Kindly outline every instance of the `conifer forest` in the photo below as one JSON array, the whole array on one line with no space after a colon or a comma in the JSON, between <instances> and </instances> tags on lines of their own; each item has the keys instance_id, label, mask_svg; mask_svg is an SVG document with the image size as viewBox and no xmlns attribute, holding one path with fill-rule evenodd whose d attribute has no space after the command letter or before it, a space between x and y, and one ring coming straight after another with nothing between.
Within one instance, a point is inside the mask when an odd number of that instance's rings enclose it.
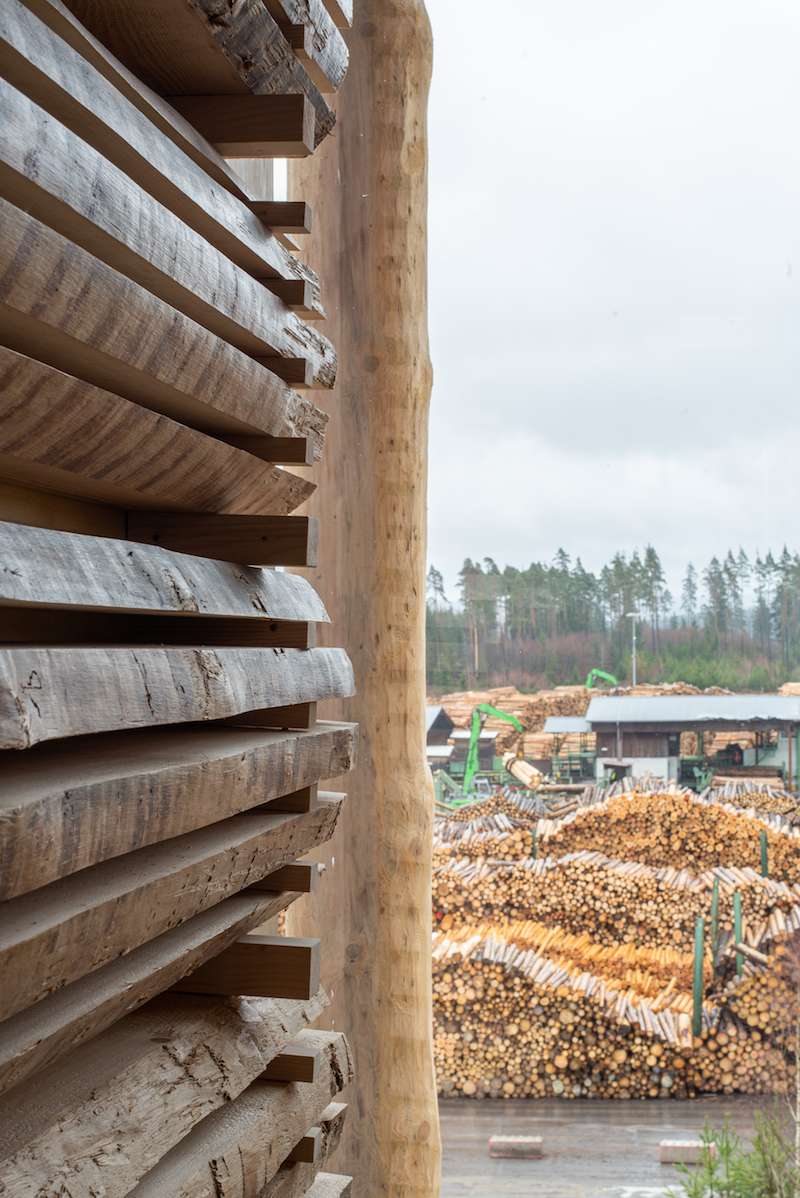
<instances>
[{"instance_id":1,"label":"conifer forest","mask_svg":"<svg viewBox=\"0 0 800 1198\"><path fill-rule=\"evenodd\" d=\"M632 674L632 635L635 627L638 682L686 681L701 687L720 686L736 690L771 690L800 674L800 556L786 549L749 558L743 549L712 558L706 565L687 564L678 594L671 594L657 550L649 544L643 552L618 553L595 575L561 548L551 562L535 562L523 569L508 564L502 570L492 558L465 561L458 577L457 594L446 594L442 574L432 564L427 577L427 682L430 693L513 684L523 691L584 681L592 668L600 668L628 685Z\"/></svg>"}]
</instances>

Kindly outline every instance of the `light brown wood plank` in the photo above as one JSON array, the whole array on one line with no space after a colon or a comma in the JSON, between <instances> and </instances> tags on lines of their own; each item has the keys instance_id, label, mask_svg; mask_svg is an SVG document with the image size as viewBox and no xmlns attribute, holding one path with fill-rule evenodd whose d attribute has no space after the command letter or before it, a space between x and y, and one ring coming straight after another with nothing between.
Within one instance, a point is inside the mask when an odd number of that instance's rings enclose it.
<instances>
[{"instance_id":1,"label":"light brown wood plank","mask_svg":"<svg viewBox=\"0 0 800 1198\"><path fill-rule=\"evenodd\" d=\"M53 493L32 490L13 484L0 482L0 520L9 523L19 523L31 528L46 528L94 536L117 537L125 537L126 519L124 510L113 506L90 503Z\"/></svg>"},{"instance_id":2,"label":"light brown wood plank","mask_svg":"<svg viewBox=\"0 0 800 1198\"><path fill-rule=\"evenodd\" d=\"M285 1048L273 1058L259 1076L262 1080L314 1082L318 1077L321 1066L321 1053L318 1045L306 1046L303 1041L299 1040L287 1044Z\"/></svg>"},{"instance_id":3,"label":"light brown wood plank","mask_svg":"<svg viewBox=\"0 0 800 1198\"><path fill-rule=\"evenodd\" d=\"M287 729L312 729L316 724L316 702L263 709L255 709L234 717L227 718L223 723L246 727L276 728Z\"/></svg>"},{"instance_id":4,"label":"light brown wood plank","mask_svg":"<svg viewBox=\"0 0 800 1198\"><path fill-rule=\"evenodd\" d=\"M349 1050L345 1038L336 1033L315 1032L323 1054L323 1067L315 1084L255 1082L223 1110L214 1112L199 1124L147 1174L130 1194L132 1198L162 1198L179 1193L186 1198L198 1198L209 1193L220 1193L214 1178L224 1178L224 1194L241 1198L255 1198L275 1174L279 1165L310 1126L317 1124L331 1098L348 1083L352 1075Z\"/></svg>"},{"instance_id":5,"label":"light brown wood plank","mask_svg":"<svg viewBox=\"0 0 800 1198\"><path fill-rule=\"evenodd\" d=\"M171 990L195 994L218 995L246 994L274 998L309 999L318 991L320 983L321 948L319 939L248 934L235 942L218 955L175 983Z\"/></svg>"},{"instance_id":6,"label":"light brown wood plank","mask_svg":"<svg viewBox=\"0 0 800 1198\"><path fill-rule=\"evenodd\" d=\"M302 280L287 280L263 279L262 282L291 309L303 313L308 320L315 319L323 315L315 311L313 290L309 284Z\"/></svg>"},{"instance_id":7,"label":"light brown wood plank","mask_svg":"<svg viewBox=\"0 0 800 1198\"><path fill-rule=\"evenodd\" d=\"M309 1129L308 1133L293 1147L286 1159L289 1162L301 1162L311 1164L321 1162L323 1138L321 1129L317 1127ZM290 1080L307 1080L303 1078Z\"/></svg>"},{"instance_id":8,"label":"light brown wood plank","mask_svg":"<svg viewBox=\"0 0 800 1198\"><path fill-rule=\"evenodd\" d=\"M354 688L353 674L345 652L337 649L297 650L293 649L157 647L121 648L25 648L0 649L0 749L28 748L42 741L77 735L183 722L221 719L271 705L276 707L350 694Z\"/></svg>"},{"instance_id":9,"label":"light brown wood plank","mask_svg":"<svg viewBox=\"0 0 800 1198\"><path fill-rule=\"evenodd\" d=\"M297 1043L307 1022L326 1005L318 997L306 1002L234 999L218 1000L164 994L27 1083L25 1087L0 1100L0 1175L14 1186L48 1189L58 1178L64 1194L90 1198L101 1184L108 1198L121 1198L193 1125L239 1096L285 1046ZM323 1051L316 1034L312 1042L322 1065Z\"/></svg>"},{"instance_id":10,"label":"light brown wood plank","mask_svg":"<svg viewBox=\"0 0 800 1198\"><path fill-rule=\"evenodd\" d=\"M229 157L273 158L305 157L314 152L314 110L304 95L183 95L167 97L169 101L220 153Z\"/></svg>"},{"instance_id":11,"label":"light brown wood plank","mask_svg":"<svg viewBox=\"0 0 800 1198\"><path fill-rule=\"evenodd\" d=\"M296 861L288 865L282 867L259 882L253 884L253 889L288 890L303 893L309 893L316 889L319 882L320 872L319 862L313 861L308 862Z\"/></svg>"},{"instance_id":12,"label":"light brown wood plank","mask_svg":"<svg viewBox=\"0 0 800 1198\"><path fill-rule=\"evenodd\" d=\"M272 513L289 513L306 500L315 488L310 482L197 431L0 345L0 469L5 479L58 491L78 498L114 504L121 507L169 507L186 511Z\"/></svg>"},{"instance_id":13,"label":"light brown wood plank","mask_svg":"<svg viewBox=\"0 0 800 1198\"><path fill-rule=\"evenodd\" d=\"M224 901L138 948L49 995L0 1025L0 1092L6 1091L65 1055L162 992L189 969L209 959L239 937L285 909L297 896L294 892L257 894L249 889ZM310 1004L297 1004L307 1011L307 1021L311 1023L328 1003L322 990ZM273 1001L257 999L256 1006Z\"/></svg>"},{"instance_id":14,"label":"light brown wood plank","mask_svg":"<svg viewBox=\"0 0 800 1198\"><path fill-rule=\"evenodd\" d=\"M302 649L314 649L316 642L316 625L298 621L285 621L166 615L145 616L91 612L86 610L3 607L0 616L0 647L15 647L43 645L63 647L83 645L96 647L181 645L202 648L239 647L268 647Z\"/></svg>"},{"instance_id":15,"label":"light brown wood plank","mask_svg":"<svg viewBox=\"0 0 800 1198\"><path fill-rule=\"evenodd\" d=\"M309 583L300 576L175 553L162 547L136 544L121 539L101 538L0 522L0 605L82 608L96 612L131 612L156 615L168 613L189 619L201 616L247 617L255 621L292 620L330 622L324 605ZM49 563L46 572L41 569L42 561Z\"/></svg>"},{"instance_id":16,"label":"light brown wood plank","mask_svg":"<svg viewBox=\"0 0 800 1198\"><path fill-rule=\"evenodd\" d=\"M312 566L316 564L318 548L318 521L300 517L205 517L201 514L180 514L172 512L139 512L129 513L127 529L129 539L183 553L257 566L277 565L292 566Z\"/></svg>"},{"instance_id":17,"label":"light brown wood plank","mask_svg":"<svg viewBox=\"0 0 800 1198\"><path fill-rule=\"evenodd\" d=\"M312 230L312 211L309 205L302 201L279 201L257 200L248 202L248 206L255 216L268 228L274 232L289 233L295 235L310 234Z\"/></svg>"},{"instance_id":18,"label":"light brown wood plank","mask_svg":"<svg viewBox=\"0 0 800 1198\"><path fill-rule=\"evenodd\" d=\"M331 16L335 24L339 28L346 28L352 26L353 20L353 0L322 0L325 7Z\"/></svg>"},{"instance_id":19,"label":"light brown wood plank","mask_svg":"<svg viewBox=\"0 0 800 1198\"><path fill-rule=\"evenodd\" d=\"M248 205L230 195L230 191L213 180L164 133L94 65L34 15L21 0L7 0L0 12L0 72L8 81L106 157L238 265L255 276L306 281L319 312L319 287L315 276L281 245ZM54 11L47 0L42 0L44 7Z\"/></svg>"},{"instance_id":20,"label":"light brown wood plank","mask_svg":"<svg viewBox=\"0 0 800 1198\"><path fill-rule=\"evenodd\" d=\"M264 436L232 436L228 435L220 438L228 444L268 461L281 465L308 466L313 465L315 456L315 444L311 438L280 438Z\"/></svg>"},{"instance_id":21,"label":"light brown wood plank","mask_svg":"<svg viewBox=\"0 0 800 1198\"><path fill-rule=\"evenodd\" d=\"M338 1148L344 1126L347 1109L347 1104L334 1102L328 1105L319 1117L318 1125L322 1133L320 1160L315 1163L294 1163L285 1161L259 1194L257 1198L302 1198L305 1194L312 1195L318 1176L323 1183L326 1175L321 1173L327 1160ZM349 1188L346 1184L343 1189L334 1193L349 1193ZM343 1183L347 1183L352 1179L344 1178L336 1178Z\"/></svg>"},{"instance_id":22,"label":"light brown wood plank","mask_svg":"<svg viewBox=\"0 0 800 1198\"><path fill-rule=\"evenodd\" d=\"M338 776L353 768L356 726L321 723L308 732L286 732L199 725L100 735L89 742L82 738L47 743L20 754L9 750L0 758L3 780L0 796L0 899L13 898L89 866L189 832L269 802L271 811L308 812L318 805L317 779Z\"/></svg>"},{"instance_id":23,"label":"light brown wood plank","mask_svg":"<svg viewBox=\"0 0 800 1198\"><path fill-rule=\"evenodd\" d=\"M305 358L312 364L316 385L330 387L335 380L336 356L331 343L282 304L274 295L243 271L111 163L13 87L0 78L0 98L5 118L0 128L0 195L117 269L212 332L252 356ZM103 204L96 203L97 187L102 187Z\"/></svg>"},{"instance_id":24,"label":"light brown wood plank","mask_svg":"<svg viewBox=\"0 0 800 1198\"><path fill-rule=\"evenodd\" d=\"M337 1174L320 1173L314 1183L307 1192L307 1198L350 1198L353 1191L354 1178ZM283 1194L274 1196L276 1198L283 1198Z\"/></svg>"},{"instance_id":25,"label":"light brown wood plank","mask_svg":"<svg viewBox=\"0 0 800 1198\"><path fill-rule=\"evenodd\" d=\"M340 805L322 802L314 811L301 815L247 812L186 836L101 864L3 904L0 932L0 965L5 980L0 997L0 1019L8 1018L55 990L60 989L246 888L251 880L262 877L302 852L322 843L332 834Z\"/></svg>"},{"instance_id":26,"label":"light brown wood plank","mask_svg":"<svg viewBox=\"0 0 800 1198\"><path fill-rule=\"evenodd\" d=\"M214 434L258 434L311 437L319 455L327 416L284 384L276 375L110 267L12 205L0 199L0 341L22 353L202 431Z\"/></svg>"}]
</instances>

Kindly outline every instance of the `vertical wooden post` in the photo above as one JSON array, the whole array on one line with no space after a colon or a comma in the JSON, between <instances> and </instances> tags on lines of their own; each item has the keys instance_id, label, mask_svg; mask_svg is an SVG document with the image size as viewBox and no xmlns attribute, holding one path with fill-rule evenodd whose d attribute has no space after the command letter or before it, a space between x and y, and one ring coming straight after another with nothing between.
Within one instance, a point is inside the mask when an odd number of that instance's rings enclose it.
<instances>
[{"instance_id":1,"label":"vertical wooden post","mask_svg":"<svg viewBox=\"0 0 800 1198\"><path fill-rule=\"evenodd\" d=\"M427 334L426 257L427 152L426 113L432 49L429 22L421 0L358 0L353 29L347 34L351 55L348 77L336 101L338 124L313 159L290 164L289 198L307 200L315 214L307 259L325 281L323 301L330 318L324 330L337 344L340 363L323 463L312 476L319 486L307 512L320 518L319 569L307 574L329 607L335 642L348 648L355 670L358 698L327 707L320 717L354 719L360 722L359 763L347 781L348 805L331 847L327 890L307 896L287 917L290 935L324 935L323 983L333 994L330 1023L348 1035L354 1054L356 1080L346 1095L352 1115L346 1126L340 1165L353 1175L356 1198L433 1198L439 1191L440 1146L432 1050L431 929L431 862L433 790L425 754L425 595L427 429L431 379Z\"/></svg>"}]
</instances>

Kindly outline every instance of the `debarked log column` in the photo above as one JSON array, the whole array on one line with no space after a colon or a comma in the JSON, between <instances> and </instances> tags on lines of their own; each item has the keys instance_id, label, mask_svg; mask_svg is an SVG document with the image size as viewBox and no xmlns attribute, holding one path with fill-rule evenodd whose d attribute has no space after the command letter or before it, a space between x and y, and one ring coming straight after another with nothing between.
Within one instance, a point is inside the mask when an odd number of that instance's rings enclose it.
<instances>
[{"instance_id":1,"label":"debarked log column","mask_svg":"<svg viewBox=\"0 0 800 1198\"><path fill-rule=\"evenodd\" d=\"M350 1095L354 1117L346 1131L342 1166L356 1178L354 1195L437 1195L440 1153L431 1041L430 902L433 797L424 746L426 484L428 412L431 382L426 307L426 108L433 47L425 7L416 0L359 0L350 34L351 66L338 102L337 131L309 161L290 165L290 196L313 206L316 235L310 248L311 263L328 281L323 303L331 318L325 331L339 346L340 362L323 467L314 470L319 488L309 507L324 523L319 569L309 576L329 606L338 638L354 660L358 698L328 707L329 718L359 719L361 733L359 765L347 784L348 804L330 853L336 858L326 891L288 914L288 934L324 933L323 980L334 993L330 1016L354 1045L357 1094Z\"/></svg>"}]
</instances>

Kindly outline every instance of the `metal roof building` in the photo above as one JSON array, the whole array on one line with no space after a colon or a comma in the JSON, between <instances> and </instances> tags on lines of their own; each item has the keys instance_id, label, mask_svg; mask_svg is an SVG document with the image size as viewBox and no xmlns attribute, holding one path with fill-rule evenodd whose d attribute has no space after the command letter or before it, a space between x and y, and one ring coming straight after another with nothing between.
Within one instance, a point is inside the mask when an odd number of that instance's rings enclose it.
<instances>
[{"instance_id":1,"label":"metal roof building","mask_svg":"<svg viewBox=\"0 0 800 1198\"><path fill-rule=\"evenodd\" d=\"M631 696L616 696L596 697L591 700L586 718L594 731L622 724L640 731L664 732L668 729L675 731L738 730L746 728L781 728L800 722L800 698L773 694L733 695Z\"/></svg>"}]
</instances>

